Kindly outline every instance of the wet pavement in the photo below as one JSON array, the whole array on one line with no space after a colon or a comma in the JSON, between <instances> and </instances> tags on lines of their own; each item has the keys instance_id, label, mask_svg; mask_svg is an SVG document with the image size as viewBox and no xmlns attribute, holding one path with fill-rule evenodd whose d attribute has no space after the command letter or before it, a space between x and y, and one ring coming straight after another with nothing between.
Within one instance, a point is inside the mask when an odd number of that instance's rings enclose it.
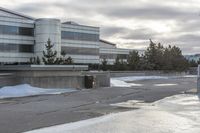
<instances>
[{"instance_id":1,"label":"wet pavement","mask_svg":"<svg viewBox=\"0 0 200 133\"><path fill-rule=\"evenodd\" d=\"M175 78L173 79L164 79L150 80L136 81L133 83L142 84L142 86L129 87L129 88L120 87L100 88L92 90L83 90L75 92L58 95L49 95L29 97L9 99L0 100L0 132L5 133L15 133L37 129L43 127L48 127L53 125L57 125L65 123L78 121L104 115L106 114L119 112L131 110L136 108L127 108L112 106L109 105L130 100L140 100L149 103L162 99L162 98L177 94L181 94L192 89L196 89L196 78Z\"/></svg>"},{"instance_id":2,"label":"wet pavement","mask_svg":"<svg viewBox=\"0 0 200 133\"><path fill-rule=\"evenodd\" d=\"M200 133L200 102L198 96L193 94L181 94L179 95L171 96L155 102L151 103L144 103L140 101L134 100L126 101L128 102L118 103L112 106L127 107L125 108L139 107L140 109L106 115L99 117L91 119L65 124L54 126L44 128L27 132L28 133L87 133Z\"/></svg>"}]
</instances>

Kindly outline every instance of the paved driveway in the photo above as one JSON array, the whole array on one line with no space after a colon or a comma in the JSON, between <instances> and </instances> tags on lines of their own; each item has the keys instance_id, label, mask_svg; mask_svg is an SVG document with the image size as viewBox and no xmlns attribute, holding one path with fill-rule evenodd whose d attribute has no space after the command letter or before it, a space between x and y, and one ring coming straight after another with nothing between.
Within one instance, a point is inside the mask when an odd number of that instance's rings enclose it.
<instances>
[{"instance_id":1,"label":"paved driveway","mask_svg":"<svg viewBox=\"0 0 200 133\"><path fill-rule=\"evenodd\" d=\"M128 108L124 108L109 106L113 103L123 102L129 100L142 100L146 102L152 102L163 98L169 96L182 93L186 91L191 89L196 88L196 78L177 78L175 79L167 79L151 80L137 81L133 83L141 84L144 86L140 86L128 88L113 87L109 88L100 88L93 90L84 90L76 92L68 93L60 95L50 95L29 97L12 99L8 99L0 100L0 132L5 133L16 133L35 129L55 125L87 119L99 116L110 113L130 110Z\"/></svg>"}]
</instances>

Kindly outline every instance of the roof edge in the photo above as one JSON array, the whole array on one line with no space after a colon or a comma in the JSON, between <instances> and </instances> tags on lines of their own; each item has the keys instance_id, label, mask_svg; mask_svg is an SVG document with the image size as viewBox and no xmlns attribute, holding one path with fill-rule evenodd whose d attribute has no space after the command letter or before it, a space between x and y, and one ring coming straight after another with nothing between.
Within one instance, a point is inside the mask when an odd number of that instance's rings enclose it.
<instances>
[{"instance_id":1,"label":"roof edge","mask_svg":"<svg viewBox=\"0 0 200 133\"><path fill-rule=\"evenodd\" d=\"M35 20L35 18L22 14L8 9L1 7L0 6L0 10L4 11L8 13L10 13L14 15L15 15L29 19L34 20Z\"/></svg>"},{"instance_id":2,"label":"roof edge","mask_svg":"<svg viewBox=\"0 0 200 133\"><path fill-rule=\"evenodd\" d=\"M102 42L106 43L110 45L116 46L118 44L112 43L111 42L101 39L100 38L100 42Z\"/></svg>"},{"instance_id":3,"label":"roof edge","mask_svg":"<svg viewBox=\"0 0 200 133\"><path fill-rule=\"evenodd\" d=\"M87 25L79 24L80 23L75 24L71 23L71 24L65 22L69 22L70 21L66 21L61 23L64 25L69 25L80 26L94 28L98 28L99 30L99 27ZM72 22L74 22L73 20ZM75 23L76 23L76 22L75 21Z\"/></svg>"}]
</instances>

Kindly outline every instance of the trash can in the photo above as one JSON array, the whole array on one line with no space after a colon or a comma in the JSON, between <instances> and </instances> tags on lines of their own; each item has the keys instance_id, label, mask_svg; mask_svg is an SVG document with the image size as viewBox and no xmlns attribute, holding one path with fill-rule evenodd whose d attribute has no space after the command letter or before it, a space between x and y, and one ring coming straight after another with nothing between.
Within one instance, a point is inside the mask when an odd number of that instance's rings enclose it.
<instances>
[{"instance_id":1,"label":"trash can","mask_svg":"<svg viewBox=\"0 0 200 133\"><path fill-rule=\"evenodd\" d=\"M95 83L94 76L90 75L86 75L85 78L85 88L89 88L87 89L91 88L94 88Z\"/></svg>"}]
</instances>

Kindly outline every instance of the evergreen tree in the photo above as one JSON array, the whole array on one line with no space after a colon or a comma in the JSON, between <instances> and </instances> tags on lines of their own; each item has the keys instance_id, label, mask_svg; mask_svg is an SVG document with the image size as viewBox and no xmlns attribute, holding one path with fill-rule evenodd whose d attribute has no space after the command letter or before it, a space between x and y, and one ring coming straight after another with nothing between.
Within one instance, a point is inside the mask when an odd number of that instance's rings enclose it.
<instances>
[{"instance_id":1,"label":"evergreen tree","mask_svg":"<svg viewBox=\"0 0 200 133\"><path fill-rule=\"evenodd\" d=\"M34 64L35 62L35 57L31 57L29 62L30 64Z\"/></svg>"},{"instance_id":2,"label":"evergreen tree","mask_svg":"<svg viewBox=\"0 0 200 133\"><path fill-rule=\"evenodd\" d=\"M128 70L128 65L126 61L123 61L125 60L119 57L121 56L118 55L115 60L115 62L113 66L113 70L117 70L115 71L122 70Z\"/></svg>"},{"instance_id":3,"label":"evergreen tree","mask_svg":"<svg viewBox=\"0 0 200 133\"><path fill-rule=\"evenodd\" d=\"M158 70L162 69L164 61L163 60L163 55L164 49L163 44L162 46L159 42L158 44L154 43L150 38L150 44L149 46L145 52L145 57L148 62L147 64L150 66L146 67L152 70Z\"/></svg>"},{"instance_id":4,"label":"evergreen tree","mask_svg":"<svg viewBox=\"0 0 200 133\"><path fill-rule=\"evenodd\" d=\"M41 64L41 61L39 57L37 56L36 60L36 64L39 65Z\"/></svg>"},{"instance_id":5,"label":"evergreen tree","mask_svg":"<svg viewBox=\"0 0 200 133\"><path fill-rule=\"evenodd\" d=\"M46 46L45 44L46 50L47 51L43 51L43 58L42 59L45 65L48 65L59 64L63 61L62 60L61 58L57 58L57 51L53 51L52 49L54 45L52 45L50 39L48 39Z\"/></svg>"},{"instance_id":6,"label":"evergreen tree","mask_svg":"<svg viewBox=\"0 0 200 133\"><path fill-rule=\"evenodd\" d=\"M102 65L102 69L103 71L107 71L107 62L106 58L103 58Z\"/></svg>"},{"instance_id":7,"label":"evergreen tree","mask_svg":"<svg viewBox=\"0 0 200 133\"><path fill-rule=\"evenodd\" d=\"M119 69L120 70L125 71L123 70L128 70L128 65L126 61L123 61L125 60L121 58L120 60Z\"/></svg>"},{"instance_id":8,"label":"evergreen tree","mask_svg":"<svg viewBox=\"0 0 200 133\"><path fill-rule=\"evenodd\" d=\"M168 47L164 48L160 43L156 44L150 40L150 44L146 51L145 50L145 54L142 60L145 63L146 67L145 67L146 69L155 70L169 70L180 71L184 71L188 69L189 65L188 61L186 60L182 54L182 52L179 47L169 45Z\"/></svg>"},{"instance_id":9,"label":"evergreen tree","mask_svg":"<svg viewBox=\"0 0 200 133\"><path fill-rule=\"evenodd\" d=\"M73 64L73 60L70 56L65 60L66 64Z\"/></svg>"},{"instance_id":10,"label":"evergreen tree","mask_svg":"<svg viewBox=\"0 0 200 133\"><path fill-rule=\"evenodd\" d=\"M118 55L115 60L114 66L113 70L120 70L120 59Z\"/></svg>"},{"instance_id":11,"label":"evergreen tree","mask_svg":"<svg viewBox=\"0 0 200 133\"><path fill-rule=\"evenodd\" d=\"M72 64L73 64L73 59L69 56L66 60L65 57L67 53L63 50L62 52L61 50L61 54L63 58L62 60L63 62L61 63L65 65Z\"/></svg>"},{"instance_id":12,"label":"evergreen tree","mask_svg":"<svg viewBox=\"0 0 200 133\"><path fill-rule=\"evenodd\" d=\"M62 49L61 54L63 57L64 58L66 56L66 52L63 50Z\"/></svg>"},{"instance_id":13,"label":"evergreen tree","mask_svg":"<svg viewBox=\"0 0 200 133\"><path fill-rule=\"evenodd\" d=\"M173 61L172 63L173 56L171 54L171 45L169 45L166 49L165 47L163 58L164 56L164 61L163 70L173 70Z\"/></svg>"},{"instance_id":14,"label":"evergreen tree","mask_svg":"<svg viewBox=\"0 0 200 133\"><path fill-rule=\"evenodd\" d=\"M151 70L152 68L151 63L150 65L148 61L145 56L146 55L142 55L140 58L139 66L139 70Z\"/></svg>"},{"instance_id":15,"label":"evergreen tree","mask_svg":"<svg viewBox=\"0 0 200 133\"><path fill-rule=\"evenodd\" d=\"M163 46L163 44L162 46L159 42L156 47L156 57L155 62L156 60L155 65L156 63L156 68L154 69L161 70L163 68L164 62L164 50L165 50Z\"/></svg>"},{"instance_id":16,"label":"evergreen tree","mask_svg":"<svg viewBox=\"0 0 200 133\"><path fill-rule=\"evenodd\" d=\"M36 57L31 57L30 59L30 63L29 61L30 64L39 65L41 64L40 58L38 56Z\"/></svg>"},{"instance_id":17,"label":"evergreen tree","mask_svg":"<svg viewBox=\"0 0 200 133\"><path fill-rule=\"evenodd\" d=\"M190 68L191 67L197 67L198 66L198 62L194 61L196 60L193 60L189 61Z\"/></svg>"},{"instance_id":18,"label":"evergreen tree","mask_svg":"<svg viewBox=\"0 0 200 133\"><path fill-rule=\"evenodd\" d=\"M189 67L189 63L188 62L182 54L182 52L179 47L173 46L171 50L172 60L171 59L173 66L173 70L180 71L184 71L188 69Z\"/></svg>"},{"instance_id":19,"label":"evergreen tree","mask_svg":"<svg viewBox=\"0 0 200 133\"><path fill-rule=\"evenodd\" d=\"M129 52L129 56L128 57L127 62L129 66L129 69L132 70L138 70L140 66L139 67L140 63L140 57L138 51L132 50L134 51Z\"/></svg>"},{"instance_id":20,"label":"evergreen tree","mask_svg":"<svg viewBox=\"0 0 200 133\"><path fill-rule=\"evenodd\" d=\"M199 60L197 62L198 66L200 63L200 57Z\"/></svg>"},{"instance_id":21,"label":"evergreen tree","mask_svg":"<svg viewBox=\"0 0 200 133\"><path fill-rule=\"evenodd\" d=\"M155 65L156 60L155 62L156 58L156 44L154 43L153 42L150 38L150 42L149 46L145 52L145 58L144 59L148 61L148 67L146 68L149 68L151 70L155 69L156 63Z\"/></svg>"}]
</instances>

